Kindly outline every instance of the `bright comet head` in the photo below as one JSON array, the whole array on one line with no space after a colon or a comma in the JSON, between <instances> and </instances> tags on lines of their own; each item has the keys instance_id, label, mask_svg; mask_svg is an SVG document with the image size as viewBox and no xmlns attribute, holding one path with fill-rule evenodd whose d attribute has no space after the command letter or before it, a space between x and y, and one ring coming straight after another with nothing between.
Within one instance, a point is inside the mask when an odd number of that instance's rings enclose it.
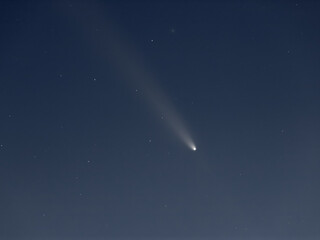
<instances>
[{"instance_id":1,"label":"bright comet head","mask_svg":"<svg viewBox=\"0 0 320 240\"><path fill-rule=\"evenodd\" d=\"M193 151L196 151L197 149L194 145L192 148Z\"/></svg>"}]
</instances>

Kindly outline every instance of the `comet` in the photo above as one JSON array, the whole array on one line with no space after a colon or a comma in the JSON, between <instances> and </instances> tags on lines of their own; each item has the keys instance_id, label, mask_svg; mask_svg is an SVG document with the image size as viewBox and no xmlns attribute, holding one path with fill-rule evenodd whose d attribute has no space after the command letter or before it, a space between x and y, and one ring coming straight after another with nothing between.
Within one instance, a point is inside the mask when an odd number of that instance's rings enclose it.
<instances>
[{"instance_id":1,"label":"comet","mask_svg":"<svg viewBox=\"0 0 320 240\"><path fill-rule=\"evenodd\" d=\"M131 38L120 33L121 31L119 27L107 18L107 12L104 6L102 5L98 7L97 1L95 4L89 3L76 9L74 6L73 11L74 15L75 24L81 23L83 29L86 37L89 37L92 46L96 47L96 52L103 58L109 61L128 82L132 87L141 89L146 101L156 114L161 115L165 115L165 119L169 127L172 131L187 147L193 151L196 151L197 149L189 131L177 111L158 83L157 79L153 75L147 68L144 60L141 56L141 52L136 51L134 47L130 45L130 41L123 40ZM103 22L103 31L96 31L97 26L101 25Z\"/></svg>"}]
</instances>

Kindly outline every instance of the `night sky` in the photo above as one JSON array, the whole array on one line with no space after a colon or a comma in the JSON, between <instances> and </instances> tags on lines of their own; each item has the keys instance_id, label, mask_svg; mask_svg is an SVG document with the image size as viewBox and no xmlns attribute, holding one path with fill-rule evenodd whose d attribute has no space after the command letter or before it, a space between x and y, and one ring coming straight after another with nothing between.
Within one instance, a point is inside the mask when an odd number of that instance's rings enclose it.
<instances>
[{"instance_id":1,"label":"night sky","mask_svg":"<svg viewBox=\"0 0 320 240\"><path fill-rule=\"evenodd\" d=\"M0 240L26 240L166 239L260 239L265 240L320 239L320 1L312 1L82 1L0 1ZM198 150L190 149L186 135L190 137Z\"/></svg>"}]
</instances>

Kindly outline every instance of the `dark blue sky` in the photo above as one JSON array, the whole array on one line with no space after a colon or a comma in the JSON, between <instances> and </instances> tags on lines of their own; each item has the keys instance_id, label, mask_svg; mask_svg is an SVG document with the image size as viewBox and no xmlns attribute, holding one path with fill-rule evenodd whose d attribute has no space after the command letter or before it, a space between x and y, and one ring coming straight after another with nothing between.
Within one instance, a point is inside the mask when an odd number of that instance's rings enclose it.
<instances>
[{"instance_id":1,"label":"dark blue sky","mask_svg":"<svg viewBox=\"0 0 320 240\"><path fill-rule=\"evenodd\" d=\"M0 239L8 240L33 239L227 239L320 239L320 64L320 3L316 1L148 1L99 1L1 1L0 6L0 213ZM154 109L148 88L139 85L139 80L161 88L164 96L179 115L197 146L197 151L191 151L170 129L165 114ZM133 79L132 72L146 73L145 79Z\"/></svg>"}]
</instances>

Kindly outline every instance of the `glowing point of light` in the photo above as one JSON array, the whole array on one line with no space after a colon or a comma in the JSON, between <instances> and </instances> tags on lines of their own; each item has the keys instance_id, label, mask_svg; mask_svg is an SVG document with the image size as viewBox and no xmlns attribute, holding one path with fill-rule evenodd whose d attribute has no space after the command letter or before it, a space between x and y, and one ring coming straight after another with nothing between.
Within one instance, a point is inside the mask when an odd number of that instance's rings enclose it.
<instances>
[{"instance_id":1,"label":"glowing point of light","mask_svg":"<svg viewBox=\"0 0 320 240\"><path fill-rule=\"evenodd\" d=\"M197 149L194 145L192 148L193 151L196 151Z\"/></svg>"}]
</instances>

